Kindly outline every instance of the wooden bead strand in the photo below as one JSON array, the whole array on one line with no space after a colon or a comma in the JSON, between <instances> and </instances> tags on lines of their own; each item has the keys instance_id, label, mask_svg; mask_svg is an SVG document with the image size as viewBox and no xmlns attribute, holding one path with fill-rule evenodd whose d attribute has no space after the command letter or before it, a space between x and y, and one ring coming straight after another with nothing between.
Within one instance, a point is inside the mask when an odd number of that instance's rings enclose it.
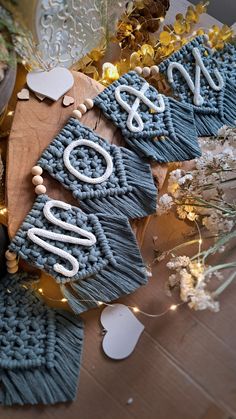
<instances>
[{"instance_id":1,"label":"wooden bead strand","mask_svg":"<svg viewBox=\"0 0 236 419\"><path fill-rule=\"evenodd\" d=\"M138 66L139 67L135 67L134 72L135 70L137 74L144 77L155 76L159 73L159 67L156 65L154 65L150 67L146 67L142 68Z\"/></svg>"},{"instance_id":2,"label":"wooden bead strand","mask_svg":"<svg viewBox=\"0 0 236 419\"><path fill-rule=\"evenodd\" d=\"M35 193L38 195L45 194L46 192L46 188L43 184L43 177L41 176L43 172L43 169L39 166L34 166L31 171L32 175L33 175L32 182L35 187Z\"/></svg>"},{"instance_id":3,"label":"wooden bead strand","mask_svg":"<svg viewBox=\"0 0 236 419\"><path fill-rule=\"evenodd\" d=\"M209 36L206 34L204 34L204 42L206 46L212 48L212 44L209 39Z\"/></svg>"},{"instance_id":4,"label":"wooden bead strand","mask_svg":"<svg viewBox=\"0 0 236 419\"><path fill-rule=\"evenodd\" d=\"M89 110L93 108L94 104L93 100L88 98L86 98L84 102L84 103L79 104L77 108L72 112L72 116L76 118L77 119L81 119L84 114Z\"/></svg>"},{"instance_id":5,"label":"wooden bead strand","mask_svg":"<svg viewBox=\"0 0 236 419\"><path fill-rule=\"evenodd\" d=\"M17 272L18 270L18 259L16 254L8 250L7 250L5 254L7 269L8 273L13 274Z\"/></svg>"}]
</instances>

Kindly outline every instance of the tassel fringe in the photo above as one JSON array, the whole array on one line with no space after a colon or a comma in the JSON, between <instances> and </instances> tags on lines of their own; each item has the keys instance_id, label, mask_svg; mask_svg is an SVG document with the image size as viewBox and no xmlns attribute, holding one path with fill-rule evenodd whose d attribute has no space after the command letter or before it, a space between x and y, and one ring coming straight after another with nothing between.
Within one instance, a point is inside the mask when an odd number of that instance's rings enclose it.
<instances>
[{"instance_id":1,"label":"tassel fringe","mask_svg":"<svg viewBox=\"0 0 236 419\"><path fill-rule=\"evenodd\" d=\"M130 219L143 217L156 212L157 196L157 189L155 185L151 171L150 165L144 162L132 152L124 148L120 148L125 169L127 182L131 189L130 191L120 196L119 195L113 196L109 195L104 198L99 198L80 200L80 208L86 212L103 213L116 215L120 214L124 214Z\"/></svg>"},{"instance_id":2,"label":"tassel fringe","mask_svg":"<svg viewBox=\"0 0 236 419\"><path fill-rule=\"evenodd\" d=\"M56 311L49 308L45 307L45 313L50 309L55 317L54 326L48 324L46 327L55 327L55 343L53 347L53 352L46 352L41 365L37 367L21 366L16 367L0 368L0 404L6 406L32 404L53 404L73 400L76 396L83 340L83 322L68 312L62 310ZM9 288L16 278L16 280L13 291L17 290L19 278L25 278L25 273L21 276L18 274L10 277ZM34 304L34 300L30 301L29 295L26 293L22 304ZM19 357L21 352L21 348L19 348ZM46 340L45 345L48 345Z\"/></svg>"},{"instance_id":3,"label":"tassel fringe","mask_svg":"<svg viewBox=\"0 0 236 419\"><path fill-rule=\"evenodd\" d=\"M109 217L99 213L99 219L111 248L113 251L114 261L109 262L107 266L94 277L90 277L82 280L61 286L62 293L67 299L70 306L75 313L78 314L97 306L98 301L110 302L122 296L133 292L142 285L147 282L146 269L142 261L135 238L127 220L126 219L113 216Z\"/></svg>"},{"instance_id":4,"label":"tassel fringe","mask_svg":"<svg viewBox=\"0 0 236 419\"><path fill-rule=\"evenodd\" d=\"M167 132L160 137L151 139L144 138L134 139L126 139L127 143L139 154L153 159L156 161L163 163L190 160L201 155L201 152L198 143L192 108L189 104L183 104L171 98L165 99L166 107L165 121L167 128Z\"/></svg>"},{"instance_id":5,"label":"tassel fringe","mask_svg":"<svg viewBox=\"0 0 236 419\"><path fill-rule=\"evenodd\" d=\"M194 114L197 130L199 136L204 136L217 135L218 131L223 125L232 126L236 126L236 89L232 81L228 80L227 79L224 90L221 93L219 100L219 112L214 114L211 113L207 114L202 112L202 110L198 111L196 107Z\"/></svg>"}]
</instances>

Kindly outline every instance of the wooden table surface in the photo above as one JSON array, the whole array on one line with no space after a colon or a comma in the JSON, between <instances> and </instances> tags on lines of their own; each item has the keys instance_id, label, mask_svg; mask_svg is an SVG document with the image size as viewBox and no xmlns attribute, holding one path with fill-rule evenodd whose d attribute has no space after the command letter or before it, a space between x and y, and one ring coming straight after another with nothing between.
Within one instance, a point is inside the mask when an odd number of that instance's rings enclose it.
<instances>
[{"instance_id":1,"label":"wooden table surface","mask_svg":"<svg viewBox=\"0 0 236 419\"><path fill-rule=\"evenodd\" d=\"M139 319L146 327L134 352L128 359L121 361L113 361L105 357L101 350L102 332L99 322L100 310L92 310L84 315L85 325L85 337L80 378L77 398L75 402L53 406L47 406L0 408L0 419L61 419L132 419L231 419L236 417L236 331L234 327L236 312L236 284L232 284L221 296L221 311L216 314L208 312L193 312L183 305L175 312L170 312L162 317L152 319L139 315ZM27 116L22 110L28 103L19 103L16 113L23 124L18 132L15 119L11 139L15 143L18 135L18 147L11 149L8 161L8 189L9 206L13 209L12 196L16 194L18 205L22 216L27 209L33 196L30 184L30 175L22 182L30 164L26 160L22 161L22 141L30 128L27 121L23 123ZM164 261L154 267L149 283L130 296L119 300L126 304L136 305L142 310L153 313L161 312L176 300L166 296L165 285L167 270ZM153 236L158 236L157 245L163 250L182 241L186 227L183 222L177 221L171 216L158 218L153 216L148 225L142 247L144 259L149 263L153 258ZM17 223L10 209L11 228L9 234L13 234L20 220L17 214ZM30 160L36 160L39 155L31 157L32 150L29 143L25 150ZM13 173L10 169L12 162L17 165L16 178L12 179ZM37 135L39 129L34 123L31 127L32 136ZM235 249L228 252L227 256L230 260L235 253ZM47 114L43 111L37 117L45 119ZM45 105L36 103L38 108L45 109ZM129 398L133 399L132 404L126 404ZM52 112L52 135L54 129ZM40 139L45 134L42 128ZM25 203L22 194L28 197ZM62 108L61 113L70 111Z\"/></svg>"},{"instance_id":2,"label":"wooden table surface","mask_svg":"<svg viewBox=\"0 0 236 419\"><path fill-rule=\"evenodd\" d=\"M61 419L65 417L69 419L230 419L236 418L236 331L235 327L236 309L236 284L234 283L221 295L221 311L217 313L191 311L183 305L175 312L170 312L163 317L152 319L139 315L139 319L146 327L134 352L128 359L121 361L113 361L105 357L101 349L102 335L99 321L100 309L92 310L84 315L85 325L85 336L78 395L76 402L51 406L0 408L0 417L4 419ZM124 304L136 305L145 311L155 313L162 311L174 301L166 296L164 284L167 273L164 260L154 268L152 277L147 285L132 295L121 300ZM152 235L159 235L162 249L180 241L184 225L178 221L163 217L162 220L153 217L148 227L143 246L143 254L146 260L151 260L153 255ZM129 398L134 399L131 405L126 404ZM232 257L229 251L228 257Z\"/></svg>"}]
</instances>

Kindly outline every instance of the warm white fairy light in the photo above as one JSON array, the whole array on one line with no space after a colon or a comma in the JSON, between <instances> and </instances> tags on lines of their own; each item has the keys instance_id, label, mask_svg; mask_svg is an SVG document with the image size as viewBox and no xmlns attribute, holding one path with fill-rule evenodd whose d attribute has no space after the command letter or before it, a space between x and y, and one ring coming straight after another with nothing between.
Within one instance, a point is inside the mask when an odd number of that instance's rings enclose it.
<instances>
[{"instance_id":1,"label":"warm white fairy light","mask_svg":"<svg viewBox=\"0 0 236 419\"><path fill-rule=\"evenodd\" d=\"M137 307L132 307L132 309L135 313L140 312L139 308Z\"/></svg>"},{"instance_id":2,"label":"warm white fairy light","mask_svg":"<svg viewBox=\"0 0 236 419\"><path fill-rule=\"evenodd\" d=\"M7 208L4 208L0 209L0 215L6 215L7 213Z\"/></svg>"},{"instance_id":3,"label":"warm white fairy light","mask_svg":"<svg viewBox=\"0 0 236 419\"><path fill-rule=\"evenodd\" d=\"M182 302L182 303L170 305L165 311L155 314L148 313L141 310L139 307L135 306L126 306L130 309L135 313L139 313L147 317L155 318L164 316L166 314L170 311L176 311L179 306L184 304L186 304ZM78 299L78 301L83 302L92 302L96 303L98 307L104 306L108 306L112 307L114 305L111 303L106 303L106 302L93 299ZM66 303L68 300L66 298L58 299L51 298L44 294L44 292L42 288L38 288L37 291L47 299L51 301L57 302L61 302Z\"/></svg>"}]
</instances>

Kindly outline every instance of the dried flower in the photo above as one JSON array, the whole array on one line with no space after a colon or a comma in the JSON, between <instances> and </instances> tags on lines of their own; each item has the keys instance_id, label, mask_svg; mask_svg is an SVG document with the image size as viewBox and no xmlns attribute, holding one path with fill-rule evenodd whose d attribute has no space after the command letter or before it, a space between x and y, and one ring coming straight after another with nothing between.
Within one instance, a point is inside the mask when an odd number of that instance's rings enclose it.
<instances>
[{"instance_id":1,"label":"dried flower","mask_svg":"<svg viewBox=\"0 0 236 419\"><path fill-rule=\"evenodd\" d=\"M188 241L190 245L198 243L198 253L191 257L183 255L177 257L175 252L188 244L184 242L172 249L157 255L156 262L172 255L166 266L172 271L168 279L168 288L169 292L173 287L179 287L181 300L188 303L189 307L195 310L201 310L208 309L214 311L219 311L219 303L214 299L233 281L234 275L224 281L221 271L223 269L236 267L236 262L228 263L212 266L207 266L206 261L212 254L225 252L229 243L236 238L236 202L231 198L232 193L228 197L227 186L235 180L236 164L236 128L223 127L219 130L217 138L205 138L201 142L203 152L201 157L197 158L194 163L191 171L178 168L169 172L167 192L159 200L157 211L158 216L174 211L180 219L194 223L199 239ZM215 292L211 293L208 289L208 283L213 277L223 282ZM212 239L211 244L206 250L202 251L202 237L210 235Z\"/></svg>"}]
</instances>

